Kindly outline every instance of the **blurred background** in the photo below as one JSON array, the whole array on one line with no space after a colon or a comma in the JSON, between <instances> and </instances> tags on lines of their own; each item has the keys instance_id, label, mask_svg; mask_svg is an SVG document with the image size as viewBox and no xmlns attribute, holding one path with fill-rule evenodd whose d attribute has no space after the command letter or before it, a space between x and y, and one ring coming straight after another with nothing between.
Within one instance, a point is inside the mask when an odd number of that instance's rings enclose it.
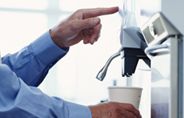
<instances>
[{"instance_id":1,"label":"blurred background","mask_svg":"<svg viewBox=\"0 0 184 118\"><path fill-rule=\"evenodd\" d=\"M120 41L119 37L121 26L122 20L118 12L116 14L104 16L101 17L102 27L101 36L98 42L93 45L83 45L82 42L75 46L71 47L69 53L56 64L49 72L45 80L39 87L42 91L51 96L57 96L69 101L86 105L99 103L102 100L106 100L108 97L107 87L112 86L115 82L119 85L123 86L126 83L124 78L121 77L121 57L114 60L111 64L107 73L105 80L101 82L96 79L96 75L105 63L110 56L119 50L120 46ZM22 48L27 45L52 27L68 17L71 14L78 9L83 8L109 7L112 6L122 6L122 0L0 0L0 44L1 52L2 56L8 53L14 53ZM135 79L134 84L135 86L139 86L145 88L143 92L149 91L149 84L142 82L143 81L149 81L149 70L148 73L137 73L136 78L147 78L147 80L139 79ZM149 101L149 96L147 93L146 96L143 96L141 101L144 103L141 107L145 113L149 114L149 109L144 109L144 106L148 105Z\"/></svg>"}]
</instances>

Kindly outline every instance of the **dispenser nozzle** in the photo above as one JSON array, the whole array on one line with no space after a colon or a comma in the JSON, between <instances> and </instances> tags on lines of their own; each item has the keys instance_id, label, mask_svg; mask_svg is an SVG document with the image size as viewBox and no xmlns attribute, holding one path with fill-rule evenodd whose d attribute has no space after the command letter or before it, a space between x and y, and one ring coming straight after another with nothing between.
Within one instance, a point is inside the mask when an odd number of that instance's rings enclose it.
<instances>
[{"instance_id":1,"label":"dispenser nozzle","mask_svg":"<svg viewBox=\"0 0 184 118\"><path fill-rule=\"evenodd\" d=\"M112 55L107 61L103 67L98 73L96 77L98 80L103 81L103 80L105 77L109 66L113 59L119 56L120 56L122 49L122 47L118 52Z\"/></svg>"}]
</instances>

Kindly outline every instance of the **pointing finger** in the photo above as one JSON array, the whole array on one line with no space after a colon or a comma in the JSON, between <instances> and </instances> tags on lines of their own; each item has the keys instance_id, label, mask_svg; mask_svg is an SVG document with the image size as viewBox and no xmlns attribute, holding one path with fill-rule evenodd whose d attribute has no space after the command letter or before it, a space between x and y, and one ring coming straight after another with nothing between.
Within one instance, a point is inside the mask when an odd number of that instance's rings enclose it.
<instances>
[{"instance_id":1,"label":"pointing finger","mask_svg":"<svg viewBox=\"0 0 184 118\"><path fill-rule=\"evenodd\" d=\"M117 7L112 7L108 8L100 8L90 9L86 9L82 10L84 20L86 18L95 17L103 15L111 14L115 13L120 9Z\"/></svg>"}]
</instances>

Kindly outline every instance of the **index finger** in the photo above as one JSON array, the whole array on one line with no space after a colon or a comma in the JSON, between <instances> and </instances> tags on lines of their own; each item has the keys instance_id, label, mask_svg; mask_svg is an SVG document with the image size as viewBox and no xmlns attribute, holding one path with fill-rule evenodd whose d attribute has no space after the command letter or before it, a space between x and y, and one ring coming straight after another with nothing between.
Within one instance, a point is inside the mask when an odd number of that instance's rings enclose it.
<instances>
[{"instance_id":1,"label":"index finger","mask_svg":"<svg viewBox=\"0 0 184 118\"><path fill-rule=\"evenodd\" d=\"M111 7L107 8L98 8L88 9L84 9L83 14L83 18L97 17L98 16L110 14L116 13L119 9L118 7Z\"/></svg>"}]
</instances>

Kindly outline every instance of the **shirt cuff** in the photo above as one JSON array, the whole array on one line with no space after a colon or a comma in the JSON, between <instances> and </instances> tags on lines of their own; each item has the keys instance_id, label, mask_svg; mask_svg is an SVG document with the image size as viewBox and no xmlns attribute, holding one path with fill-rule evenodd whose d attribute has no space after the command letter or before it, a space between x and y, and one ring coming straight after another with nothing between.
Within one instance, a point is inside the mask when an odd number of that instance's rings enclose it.
<instances>
[{"instance_id":1,"label":"shirt cuff","mask_svg":"<svg viewBox=\"0 0 184 118\"><path fill-rule=\"evenodd\" d=\"M66 102L66 105L68 109L69 113L69 118L92 118L91 112L89 108L89 107L77 104L74 103Z\"/></svg>"},{"instance_id":2,"label":"shirt cuff","mask_svg":"<svg viewBox=\"0 0 184 118\"><path fill-rule=\"evenodd\" d=\"M69 48L61 48L56 45L51 38L49 31L47 32L41 36L30 45L31 49L32 47L33 52L35 55L44 65L47 64L54 62L60 59L61 58L68 52Z\"/></svg>"}]
</instances>

